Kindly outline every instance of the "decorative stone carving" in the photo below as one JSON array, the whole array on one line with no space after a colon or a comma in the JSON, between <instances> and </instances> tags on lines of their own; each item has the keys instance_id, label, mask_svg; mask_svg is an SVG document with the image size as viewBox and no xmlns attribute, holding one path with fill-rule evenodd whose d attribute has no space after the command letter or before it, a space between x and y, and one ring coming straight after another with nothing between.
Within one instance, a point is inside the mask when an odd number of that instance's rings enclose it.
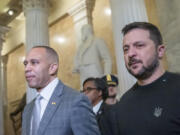
<instances>
[{"instance_id":1,"label":"decorative stone carving","mask_svg":"<svg viewBox=\"0 0 180 135\"><path fill-rule=\"evenodd\" d=\"M26 16L26 50L29 51L33 46L40 45L49 45L49 39L48 22L48 11L47 13L48 5L48 0L23 0L24 11Z\"/></svg>"},{"instance_id":2,"label":"decorative stone carving","mask_svg":"<svg viewBox=\"0 0 180 135\"><path fill-rule=\"evenodd\" d=\"M47 5L48 0L23 0L23 7L28 8L40 7L43 8L43 7L46 8L48 7L48 3Z\"/></svg>"},{"instance_id":3,"label":"decorative stone carving","mask_svg":"<svg viewBox=\"0 0 180 135\"><path fill-rule=\"evenodd\" d=\"M75 23L81 20L86 18L87 19L87 23L93 24L92 23L92 12L94 7L95 1L96 0L81 0L78 4L71 8L68 12L71 16L73 16L74 21Z\"/></svg>"},{"instance_id":4,"label":"decorative stone carving","mask_svg":"<svg viewBox=\"0 0 180 135\"><path fill-rule=\"evenodd\" d=\"M81 41L81 31L80 33L81 27L85 24L92 24L92 12L94 7L95 1L96 0L82 0L78 3L67 12L73 17L74 25L74 27L76 35L76 45L79 46Z\"/></svg>"},{"instance_id":5,"label":"decorative stone carving","mask_svg":"<svg viewBox=\"0 0 180 135\"><path fill-rule=\"evenodd\" d=\"M90 24L86 24L85 26L84 24L81 30L82 34L81 40L82 38L81 44L78 48L75 58L74 65L73 73L80 73L81 87L84 81L84 80L90 77L102 77L103 75L110 74L112 70L112 63L111 59L110 54L104 40L96 37L94 35L92 26ZM101 65L102 63L103 61L103 65Z\"/></svg>"},{"instance_id":6,"label":"decorative stone carving","mask_svg":"<svg viewBox=\"0 0 180 135\"><path fill-rule=\"evenodd\" d=\"M47 10L48 8L48 4L49 6L48 0L23 0L23 10L25 11L33 8L34 9L35 8Z\"/></svg>"}]
</instances>

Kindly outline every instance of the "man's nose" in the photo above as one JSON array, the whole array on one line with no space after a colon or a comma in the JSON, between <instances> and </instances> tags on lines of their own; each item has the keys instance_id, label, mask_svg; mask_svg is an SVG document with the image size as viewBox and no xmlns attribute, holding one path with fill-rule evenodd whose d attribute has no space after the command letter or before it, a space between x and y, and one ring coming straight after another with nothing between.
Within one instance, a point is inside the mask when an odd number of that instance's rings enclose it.
<instances>
[{"instance_id":1,"label":"man's nose","mask_svg":"<svg viewBox=\"0 0 180 135\"><path fill-rule=\"evenodd\" d=\"M32 66L30 64L26 64L28 65L25 65L25 73L32 70Z\"/></svg>"},{"instance_id":2,"label":"man's nose","mask_svg":"<svg viewBox=\"0 0 180 135\"><path fill-rule=\"evenodd\" d=\"M129 58L136 56L137 54L136 50L134 48L130 48L128 52L128 57L131 57Z\"/></svg>"}]
</instances>

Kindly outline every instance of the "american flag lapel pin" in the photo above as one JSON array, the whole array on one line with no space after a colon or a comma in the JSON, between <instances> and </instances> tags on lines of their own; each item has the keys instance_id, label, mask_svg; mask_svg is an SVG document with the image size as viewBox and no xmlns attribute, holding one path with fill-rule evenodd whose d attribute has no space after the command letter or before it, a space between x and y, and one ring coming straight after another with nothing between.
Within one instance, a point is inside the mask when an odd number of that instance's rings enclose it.
<instances>
[{"instance_id":1,"label":"american flag lapel pin","mask_svg":"<svg viewBox=\"0 0 180 135\"><path fill-rule=\"evenodd\" d=\"M56 102L52 102L52 105L56 105Z\"/></svg>"}]
</instances>

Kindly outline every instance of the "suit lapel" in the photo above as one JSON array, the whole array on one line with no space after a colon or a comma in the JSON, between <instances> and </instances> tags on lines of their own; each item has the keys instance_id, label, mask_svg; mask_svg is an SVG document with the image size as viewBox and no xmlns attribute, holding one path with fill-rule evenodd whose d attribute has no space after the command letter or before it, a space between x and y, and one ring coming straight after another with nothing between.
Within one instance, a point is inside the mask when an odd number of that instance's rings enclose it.
<instances>
[{"instance_id":1,"label":"suit lapel","mask_svg":"<svg viewBox=\"0 0 180 135\"><path fill-rule=\"evenodd\" d=\"M100 107L96 115L97 122L98 120L99 122L99 119L104 112L105 106L106 105L105 102L103 102Z\"/></svg>"},{"instance_id":2,"label":"suit lapel","mask_svg":"<svg viewBox=\"0 0 180 135\"><path fill-rule=\"evenodd\" d=\"M34 99L33 102L30 104L29 111L27 111L28 113L26 116L26 122L27 120L26 129L26 135L29 135L30 133L31 121L32 113L34 105L34 101L35 101Z\"/></svg>"},{"instance_id":3,"label":"suit lapel","mask_svg":"<svg viewBox=\"0 0 180 135\"><path fill-rule=\"evenodd\" d=\"M62 98L59 97L62 95L62 91L64 86L59 80L59 82L54 91L49 101L44 113L41 121L39 126L38 135L44 134L43 133L48 125L49 123L49 122L53 116L56 111L58 107L61 103Z\"/></svg>"}]
</instances>

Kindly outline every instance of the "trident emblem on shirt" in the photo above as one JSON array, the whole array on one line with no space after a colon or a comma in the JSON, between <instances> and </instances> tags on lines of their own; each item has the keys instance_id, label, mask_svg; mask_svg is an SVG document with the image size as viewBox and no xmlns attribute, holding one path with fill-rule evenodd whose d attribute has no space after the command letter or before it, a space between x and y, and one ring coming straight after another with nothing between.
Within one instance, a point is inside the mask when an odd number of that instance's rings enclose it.
<instances>
[{"instance_id":1,"label":"trident emblem on shirt","mask_svg":"<svg viewBox=\"0 0 180 135\"><path fill-rule=\"evenodd\" d=\"M163 109L164 108L156 107L154 110L154 116L156 117L160 117L162 113Z\"/></svg>"}]
</instances>

